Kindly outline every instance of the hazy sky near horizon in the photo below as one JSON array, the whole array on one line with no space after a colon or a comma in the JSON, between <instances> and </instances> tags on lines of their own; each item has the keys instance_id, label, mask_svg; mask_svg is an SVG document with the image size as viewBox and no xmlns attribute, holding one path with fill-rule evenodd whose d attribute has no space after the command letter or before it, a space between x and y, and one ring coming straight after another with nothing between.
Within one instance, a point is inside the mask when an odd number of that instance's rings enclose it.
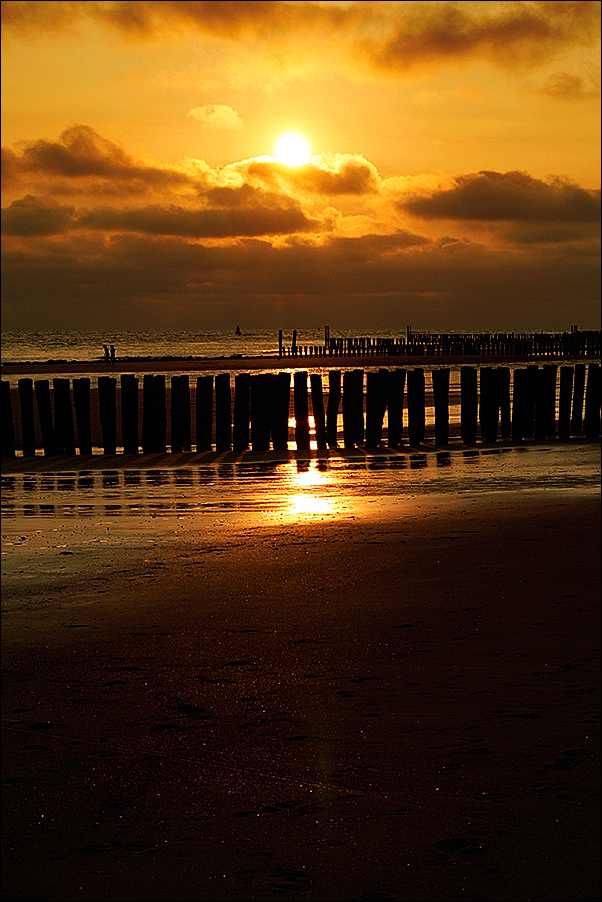
<instances>
[{"instance_id":1,"label":"hazy sky near horizon","mask_svg":"<svg viewBox=\"0 0 602 902\"><path fill-rule=\"evenodd\" d=\"M495 330L600 328L600 2L256 2L45 2L2 2L2 324L5 329L124 328L291 328L372 329ZM295 161L276 149L279 137L291 130L306 139Z\"/></svg>"}]
</instances>

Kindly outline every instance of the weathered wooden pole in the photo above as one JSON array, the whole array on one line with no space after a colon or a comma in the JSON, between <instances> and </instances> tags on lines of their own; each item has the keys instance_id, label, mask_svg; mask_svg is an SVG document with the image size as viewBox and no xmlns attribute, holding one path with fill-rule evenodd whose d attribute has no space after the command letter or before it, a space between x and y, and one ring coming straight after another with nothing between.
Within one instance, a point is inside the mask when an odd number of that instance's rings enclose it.
<instances>
[{"instance_id":1,"label":"weathered wooden pole","mask_svg":"<svg viewBox=\"0 0 602 902\"><path fill-rule=\"evenodd\" d=\"M288 450L288 442L291 380L290 373L281 372L271 375L271 383L270 394L271 400L270 431L274 450Z\"/></svg>"},{"instance_id":2,"label":"weathered wooden pole","mask_svg":"<svg viewBox=\"0 0 602 902\"><path fill-rule=\"evenodd\" d=\"M104 454L116 454L116 387L117 381L115 377L99 376L98 381L98 391L99 413L103 444L103 450ZM56 408L56 387L55 389L55 410Z\"/></svg>"},{"instance_id":3,"label":"weathered wooden pole","mask_svg":"<svg viewBox=\"0 0 602 902\"><path fill-rule=\"evenodd\" d=\"M423 443L425 435L426 406L425 399L425 377L423 368L416 368L407 372L408 435L409 443L411 447L418 447Z\"/></svg>"},{"instance_id":4,"label":"weathered wooden pole","mask_svg":"<svg viewBox=\"0 0 602 902\"><path fill-rule=\"evenodd\" d=\"M213 411L214 407L213 398L213 376L211 375L197 377L196 390L196 399L195 428L196 448L197 452L203 452L212 450L213 416Z\"/></svg>"},{"instance_id":5,"label":"weathered wooden pole","mask_svg":"<svg viewBox=\"0 0 602 902\"><path fill-rule=\"evenodd\" d=\"M248 450L249 446L250 428L250 373L240 373L235 375L234 384L233 444L233 450L238 452Z\"/></svg>"},{"instance_id":6,"label":"weathered wooden pole","mask_svg":"<svg viewBox=\"0 0 602 902\"><path fill-rule=\"evenodd\" d=\"M167 426L166 403L166 383L164 375L152 375L146 374L143 380L143 409L142 432L142 443L144 453L164 453L166 449Z\"/></svg>"},{"instance_id":7,"label":"weathered wooden pole","mask_svg":"<svg viewBox=\"0 0 602 902\"><path fill-rule=\"evenodd\" d=\"M545 410L546 436L556 436L556 410L557 376L558 368L556 364L550 363L543 366L545 377L546 406Z\"/></svg>"},{"instance_id":8,"label":"weathered wooden pole","mask_svg":"<svg viewBox=\"0 0 602 902\"><path fill-rule=\"evenodd\" d=\"M477 437L478 409L478 388L477 369L473 367L465 366L460 369L461 401L461 437L464 444L475 444Z\"/></svg>"},{"instance_id":9,"label":"weathered wooden pole","mask_svg":"<svg viewBox=\"0 0 602 902\"><path fill-rule=\"evenodd\" d=\"M329 371L329 388L326 417L326 430L328 447L332 449L336 449L338 445L337 432L338 418L338 414L341 398L341 371Z\"/></svg>"},{"instance_id":10,"label":"weathered wooden pole","mask_svg":"<svg viewBox=\"0 0 602 902\"><path fill-rule=\"evenodd\" d=\"M143 397L142 420L142 449L145 454L152 453L153 449L154 419L154 376L151 374L145 374L143 378Z\"/></svg>"},{"instance_id":11,"label":"weathered wooden pole","mask_svg":"<svg viewBox=\"0 0 602 902\"><path fill-rule=\"evenodd\" d=\"M122 440L125 454L138 454L139 450L139 399L138 378L133 374L122 374L120 388Z\"/></svg>"},{"instance_id":12,"label":"weathered wooden pole","mask_svg":"<svg viewBox=\"0 0 602 902\"><path fill-rule=\"evenodd\" d=\"M298 371L294 373L294 404L295 426L295 434L296 446L298 450L306 450L310 448L309 425L309 407L307 381L308 373L305 371Z\"/></svg>"},{"instance_id":13,"label":"weathered wooden pole","mask_svg":"<svg viewBox=\"0 0 602 902\"><path fill-rule=\"evenodd\" d=\"M365 429L364 414L364 372L360 369L356 369L352 371L352 388L353 398L352 411L353 433L355 445L359 446L364 444L364 433Z\"/></svg>"},{"instance_id":14,"label":"weathered wooden pole","mask_svg":"<svg viewBox=\"0 0 602 902\"><path fill-rule=\"evenodd\" d=\"M540 378L538 375L540 367L536 364L528 364L526 370L527 374L526 379L526 395L525 400L524 423L523 431L525 436L530 438L534 436L535 428L535 416L536 398Z\"/></svg>"},{"instance_id":15,"label":"weathered wooden pole","mask_svg":"<svg viewBox=\"0 0 602 902\"><path fill-rule=\"evenodd\" d=\"M527 369L514 369L513 383L512 412L511 441L518 442L522 441L525 436L525 423L527 399Z\"/></svg>"},{"instance_id":16,"label":"weathered wooden pole","mask_svg":"<svg viewBox=\"0 0 602 902\"><path fill-rule=\"evenodd\" d=\"M500 416L500 432L502 437L506 438L510 438L511 434L511 398L510 394L511 374L509 367L496 367L497 390Z\"/></svg>"},{"instance_id":17,"label":"weathered wooden pole","mask_svg":"<svg viewBox=\"0 0 602 902\"><path fill-rule=\"evenodd\" d=\"M36 445L33 396L33 380L29 378L22 378L18 380L18 388L20 404L21 420L21 436L23 457L35 456Z\"/></svg>"},{"instance_id":18,"label":"weathered wooden pole","mask_svg":"<svg viewBox=\"0 0 602 902\"><path fill-rule=\"evenodd\" d=\"M250 381L250 405L251 427L251 446L253 451L264 452L268 451L270 446L270 413L268 401L269 394L267 374L252 374Z\"/></svg>"},{"instance_id":19,"label":"weathered wooden pole","mask_svg":"<svg viewBox=\"0 0 602 902\"><path fill-rule=\"evenodd\" d=\"M435 421L435 445L440 446L449 444L449 395L450 373L450 369L434 369L432 372L432 380L434 401Z\"/></svg>"},{"instance_id":20,"label":"weathered wooden pole","mask_svg":"<svg viewBox=\"0 0 602 902\"><path fill-rule=\"evenodd\" d=\"M365 435L367 448L376 448L382 436L382 419L379 424L380 405L379 395L380 387L379 372L369 371L366 375L366 426Z\"/></svg>"},{"instance_id":21,"label":"weathered wooden pole","mask_svg":"<svg viewBox=\"0 0 602 902\"><path fill-rule=\"evenodd\" d=\"M389 447L396 448L401 444L403 435L404 389L405 391L406 371L404 368L397 368L391 373L389 378L388 405L388 431L387 442Z\"/></svg>"},{"instance_id":22,"label":"weathered wooden pole","mask_svg":"<svg viewBox=\"0 0 602 902\"><path fill-rule=\"evenodd\" d=\"M171 377L171 403L170 407L171 437L171 453L189 452L191 448L191 413L189 379L188 375L184 374Z\"/></svg>"},{"instance_id":23,"label":"weathered wooden pole","mask_svg":"<svg viewBox=\"0 0 602 902\"><path fill-rule=\"evenodd\" d=\"M343 439L345 448L350 449L354 447L353 418L352 414L353 406L353 393L352 389L353 375L351 370L344 370L343 375L342 412L343 416Z\"/></svg>"},{"instance_id":24,"label":"weathered wooden pole","mask_svg":"<svg viewBox=\"0 0 602 902\"><path fill-rule=\"evenodd\" d=\"M53 383L54 407L54 439L56 452L71 456L75 456L75 437L70 385L69 378L54 378Z\"/></svg>"},{"instance_id":25,"label":"weathered wooden pole","mask_svg":"<svg viewBox=\"0 0 602 902\"><path fill-rule=\"evenodd\" d=\"M586 368L585 364L575 364L573 396L573 402L571 420L571 434L576 435L581 434L583 429L583 408L585 388L585 384Z\"/></svg>"},{"instance_id":26,"label":"weathered wooden pole","mask_svg":"<svg viewBox=\"0 0 602 902\"><path fill-rule=\"evenodd\" d=\"M320 374L312 373L310 379L312 402L312 410L314 419L317 449L327 449L326 432L326 425L323 392L322 378Z\"/></svg>"},{"instance_id":27,"label":"weathered wooden pole","mask_svg":"<svg viewBox=\"0 0 602 902\"><path fill-rule=\"evenodd\" d=\"M52 407L49 383L49 380L36 380L34 385L41 433L42 444L45 456L53 456L55 452L54 433Z\"/></svg>"},{"instance_id":28,"label":"weathered wooden pole","mask_svg":"<svg viewBox=\"0 0 602 902\"><path fill-rule=\"evenodd\" d=\"M480 425L480 431L482 440L488 443L495 443L497 439L499 416L498 386L496 372L493 367L481 366L480 371L479 421Z\"/></svg>"},{"instance_id":29,"label":"weathered wooden pole","mask_svg":"<svg viewBox=\"0 0 602 902\"><path fill-rule=\"evenodd\" d=\"M0 427L0 433L1 455L4 458L10 458L15 457L16 448L15 445L15 438L14 421L12 405L12 396L10 382L2 380L1 422Z\"/></svg>"},{"instance_id":30,"label":"weathered wooden pole","mask_svg":"<svg viewBox=\"0 0 602 902\"><path fill-rule=\"evenodd\" d=\"M230 373L218 373L215 378L216 425L216 452L222 452L231 450L232 444L232 413L231 402Z\"/></svg>"},{"instance_id":31,"label":"weathered wooden pole","mask_svg":"<svg viewBox=\"0 0 602 902\"><path fill-rule=\"evenodd\" d=\"M592 439L598 438L600 434L601 414L601 394L600 365L596 363L590 363L588 366L588 374L585 401L584 426L585 438Z\"/></svg>"},{"instance_id":32,"label":"weathered wooden pole","mask_svg":"<svg viewBox=\"0 0 602 902\"><path fill-rule=\"evenodd\" d=\"M560 371L558 437L560 441L567 441L570 437L570 428L571 408L574 370L572 366L561 366Z\"/></svg>"},{"instance_id":33,"label":"weathered wooden pole","mask_svg":"<svg viewBox=\"0 0 602 902\"><path fill-rule=\"evenodd\" d=\"M91 394L90 379L86 377L73 378L73 395L77 429L79 453L82 455L92 455L91 410Z\"/></svg>"}]
</instances>

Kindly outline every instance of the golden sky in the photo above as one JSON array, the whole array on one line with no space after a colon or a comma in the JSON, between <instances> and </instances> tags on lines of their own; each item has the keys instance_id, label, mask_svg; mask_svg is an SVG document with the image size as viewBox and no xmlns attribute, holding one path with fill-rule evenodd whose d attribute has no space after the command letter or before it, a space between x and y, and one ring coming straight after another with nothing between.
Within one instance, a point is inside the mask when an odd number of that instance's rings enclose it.
<instances>
[{"instance_id":1,"label":"golden sky","mask_svg":"<svg viewBox=\"0 0 602 902\"><path fill-rule=\"evenodd\" d=\"M4 329L124 328L211 329L307 328L403 330L528 330L600 328L600 2L588 2L70 2L2 2L2 325ZM278 138L292 130L308 144L293 161L276 151Z\"/></svg>"}]
</instances>

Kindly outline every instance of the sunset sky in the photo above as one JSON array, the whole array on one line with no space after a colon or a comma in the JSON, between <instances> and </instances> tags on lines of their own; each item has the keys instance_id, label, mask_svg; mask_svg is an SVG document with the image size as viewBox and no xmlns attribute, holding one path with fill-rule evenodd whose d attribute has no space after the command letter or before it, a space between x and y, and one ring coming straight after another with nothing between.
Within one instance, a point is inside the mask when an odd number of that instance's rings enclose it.
<instances>
[{"instance_id":1,"label":"sunset sky","mask_svg":"<svg viewBox=\"0 0 602 902\"><path fill-rule=\"evenodd\" d=\"M411 324L415 330L530 330L600 328L600 2L130 2L46 2L2 2L2 329L229 329L330 328L336 330L374 329L393 334ZM276 155L277 141L288 131L303 137L294 160Z\"/></svg>"}]
</instances>

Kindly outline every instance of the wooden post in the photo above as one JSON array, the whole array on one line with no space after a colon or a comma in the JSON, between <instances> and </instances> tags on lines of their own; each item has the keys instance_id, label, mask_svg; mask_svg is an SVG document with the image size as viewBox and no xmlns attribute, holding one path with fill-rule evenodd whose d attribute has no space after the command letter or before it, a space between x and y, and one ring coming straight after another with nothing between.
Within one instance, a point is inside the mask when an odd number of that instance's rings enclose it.
<instances>
[{"instance_id":1,"label":"wooden post","mask_svg":"<svg viewBox=\"0 0 602 902\"><path fill-rule=\"evenodd\" d=\"M211 375L197 377L196 390L196 403L195 426L196 450L200 452L210 451L212 447L213 417L213 376Z\"/></svg>"},{"instance_id":2,"label":"wooden post","mask_svg":"<svg viewBox=\"0 0 602 902\"><path fill-rule=\"evenodd\" d=\"M450 373L450 369L436 369L432 371L432 379L434 400L435 420L435 445L442 446L449 444L449 395Z\"/></svg>"},{"instance_id":3,"label":"wooden post","mask_svg":"<svg viewBox=\"0 0 602 902\"><path fill-rule=\"evenodd\" d=\"M290 390L291 382L290 373L281 372L271 375L271 386L269 395L271 402L270 431L274 450L288 450L289 415L290 411Z\"/></svg>"},{"instance_id":4,"label":"wooden post","mask_svg":"<svg viewBox=\"0 0 602 902\"><path fill-rule=\"evenodd\" d=\"M395 448L401 444L403 435L404 388L405 390L406 372L405 368L397 368L390 375L388 398L388 446Z\"/></svg>"},{"instance_id":5,"label":"wooden post","mask_svg":"<svg viewBox=\"0 0 602 902\"><path fill-rule=\"evenodd\" d=\"M166 449L167 419L166 412L166 384L164 375L153 375L145 374L143 381L143 404L142 443L144 453L164 453Z\"/></svg>"},{"instance_id":6,"label":"wooden post","mask_svg":"<svg viewBox=\"0 0 602 902\"><path fill-rule=\"evenodd\" d=\"M465 366L460 369L461 399L461 437L464 444L475 444L477 436L478 402L477 369L473 367Z\"/></svg>"},{"instance_id":7,"label":"wooden post","mask_svg":"<svg viewBox=\"0 0 602 902\"><path fill-rule=\"evenodd\" d=\"M305 371L298 371L294 373L294 404L295 426L295 437L297 450L306 450L310 448L309 427L309 410L307 381L308 373Z\"/></svg>"},{"instance_id":8,"label":"wooden post","mask_svg":"<svg viewBox=\"0 0 602 902\"><path fill-rule=\"evenodd\" d=\"M133 374L121 374L121 423L124 454L139 454L139 399L138 378Z\"/></svg>"},{"instance_id":9,"label":"wooden post","mask_svg":"<svg viewBox=\"0 0 602 902\"><path fill-rule=\"evenodd\" d=\"M511 410L510 389L511 373L509 367L497 367L496 372L498 401L500 414L500 432L502 437L506 438L510 438L511 434Z\"/></svg>"},{"instance_id":10,"label":"wooden post","mask_svg":"<svg viewBox=\"0 0 602 902\"><path fill-rule=\"evenodd\" d=\"M75 436L71 398L70 383L68 378L55 378L53 382L54 406L54 432L55 448L58 453L63 453L67 456L74 456L76 451L75 444Z\"/></svg>"},{"instance_id":11,"label":"wooden post","mask_svg":"<svg viewBox=\"0 0 602 902\"><path fill-rule=\"evenodd\" d=\"M527 369L514 369L512 406L512 415L511 438L513 442L521 442L525 436L525 423L527 400Z\"/></svg>"},{"instance_id":12,"label":"wooden post","mask_svg":"<svg viewBox=\"0 0 602 902\"><path fill-rule=\"evenodd\" d=\"M387 406L388 371L382 369L377 372L369 371L366 376L366 448L377 448L382 441L384 414Z\"/></svg>"},{"instance_id":13,"label":"wooden post","mask_svg":"<svg viewBox=\"0 0 602 902\"><path fill-rule=\"evenodd\" d=\"M573 366L561 366L560 371L560 383L558 433L558 437L560 441L567 441L570 437L570 429L571 407L574 372Z\"/></svg>"},{"instance_id":14,"label":"wooden post","mask_svg":"<svg viewBox=\"0 0 602 902\"><path fill-rule=\"evenodd\" d=\"M545 381L546 389L546 435L555 437L556 433L556 402L557 374L558 368L556 364L544 364Z\"/></svg>"},{"instance_id":15,"label":"wooden post","mask_svg":"<svg viewBox=\"0 0 602 902\"><path fill-rule=\"evenodd\" d=\"M1 451L2 458L10 458L15 457L15 441L14 420L12 406L12 398L10 382L2 379L2 399L0 433Z\"/></svg>"},{"instance_id":16,"label":"wooden post","mask_svg":"<svg viewBox=\"0 0 602 902\"><path fill-rule=\"evenodd\" d=\"M246 373L235 374L234 399L233 432L233 450L238 452L248 450L249 446L250 404L250 375Z\"/></svg>"},{"instance_id":17,"label":"wooden post","mask_svg":"<svg viewBox=\"0 0 602 902\"><path fill-rule=\"evenodd\" d=\"M29 378L22 378L17 381L20 400L22 451L24 457L35 456L35 428L33 398L33 380Z\"/></svg>"},{"instance_id":18,"label":"wooden post","mask_svg":"<svg viewBox=\"0 0 602 902\"><path fill-rule=\"evenodd\" d=\"M55 454L54 431L50 389L48 380L36 380L35 385L35 391L41 434L43 448L45 456L52 456Z\"/></svg>"},{"instance_id":19,"label":"wooden post","mask_svg":"<svg viewBox=\"0 0 602 902\"><path fill-rule=\"evenodd\" d=\"M588 366L588 374L585 401L584 426L585 437L589 439L594 439L598 438L600 434L601 414L601 394L600 365L596 363L590 363Z\"/></svg>"},{"instance_id":20,"label":"wooden post","mask_svg":"<svg viewBox=\"0 0 602 902\"><path fill-rule=\"evenodd\" d=\"M353 376L351 370L345 370L343 374L343 387L342 402L343 424L343 432L344 448L349 449L354 447L353 422L352 412L353 406L353 395L352 388Z\"/></svg>"},{"instance_id":21,"label":"wooden post","mask_svg":"<svg viewBox=\"0 0 602 902\"><path fill-rule=\"evenodd\" d=\"M535 426L535 412L537 388L539 378L538 374L539 370L539 366L535 364L529 364L526 370L527 374L526 379L526 391L523 432L525 436L530 438L534 436Z\"/></svg>"},{"instance_id":22,"label":"wooden post","mask_svg":"<svg viewBox=\"0 0 602 902\"><path fill-rule=\"evenodd\" d=\"M266 374L259 373L251 375L250 384L251 435L251 446L253 451L264 452L268 451L270 447L270 413L268 403L268 390Z\"/></svg>"},{"instance_id":23,"label":"wooden post","mask_svg":"<svg viewBox=\"0 0 602 902\"><path fill-rule=\"evenodd\" d=\"M156 452L165 454L167 445L167 417L166 394L166 378L164 374L154 376L154 392L156 407Z\"/></svg>"},{"instance_id":24,"label":"wooden post","mask_svg":"<svg viewBox=\"0 0 602 902\"><path fill-rule=\"evenodd\" d=\"M488 443L495 443L497 439L499 416L499 405L497 389L497 377L494 367L480 367L480 382L479 415L481 438Z\"/></svg>"},{"instance_id":25,"label":"wooden post","mask_svg":"<svg viewBox=\"0 0 602 902\"><path fill-rule=\"evenodd\" d=\"M326 425L323 394L322 378L320 374L311 374L310 379L312 402L312 408L315 426L316 442L318 449L327 449L326 432Z\"/></svg>"},{"instance_id":26,"label":"wooden post","mask_svg":"<svg viewBox=\"0 0 602 902\"><path fill-rule=\"evenodd\" d=\"M364 417L364 372L360 369L356 369L352 371L352 382L353 402L352 406L353 440L356 446L364 445L364 432L365 428Z\"/></svg>"},{"instance_id":27,"label":"wooden post","mask_svg":"<svg viewBox=\"0 0 602 902\"><path fill-rule=\"evenodd\" d=\"M409 444L413 447L418 447L423 443L425 435L425 380L424 371L421 367L408 371L407 378L408 427Z\"/></svg>"},{"instance_id":28,"label":"wooden post","mask_svg":"<svg viewBox=\"0 0 602 902\"><path fill-rule=\"evenodd\" d=\"M585 364L575 364L573 396L573 402L571 420L571 434L576 435L581 434L583 429L583 407L585 387L585 382L586 368Z\"/></svg>"},{"instance_id":29,"label":"wooden post","mask_svg":"<svg viewBox=\"0 0 602 902\"><path fill-rule=\"evenodd\" d=\"M338 447L337 431L338 419L338 414L341 398L341 371L329 371L329 389L326 416L326 425L327 443L329 448L334 449Z\"/></svg>"},{"instance_id":30,"label":"wooden post","mask_svg":"<svg viewBox=\"0 0 602 902\"><path fill-rule=\"evenodd\" d=\"M145 374L143 378L143 400L142 423L142 449L145 454L152 453L153 449L154 425L154 376L151 374Z\"/></svg>"},{"instance_id":31,"label":"wooden post","mask_svg":"<svg viewBox=\"0 0 602 902\"><path fill-rule=\"evenodd\" d=\"M185 374L171 377L171 453L188 452L191 448L191 415L190 400L189 377Z\"/></svg>"},{"instance_id":32,"label":"wooden post","mask_svg":"<svg viewBox=\"0 0 602 902\"><path fill-rule=\"evenodd\" d=\"M230 373L218 373L215 378L216 414L216 452L222 452L231 450L232 444L232 415L231 402Z\"/></svg>"},{"instance_id":33,"label":"wooden post","mask_svg":"<svg viewBox=\"0 0 602 902\"><path fill-rule=\"evenodd\" d=\"M115 377L99 376L98 381L98 391L99 413L103 443L103 454L116 454L116 387L117 381ZM55 410L57 400L55 387Z\"/></svg>"},{"instance_id":34,"label":"wooden post","mask_svg":"<svg viewBox=\"0 0 602 902\"><path fill-rule=\"evenodd\" d=\"M86 377L73 378L73 395L76 419L79 451L80 455L92 455L91 412L91 396L90 379Z\"/></svg>"}]
</instances>

